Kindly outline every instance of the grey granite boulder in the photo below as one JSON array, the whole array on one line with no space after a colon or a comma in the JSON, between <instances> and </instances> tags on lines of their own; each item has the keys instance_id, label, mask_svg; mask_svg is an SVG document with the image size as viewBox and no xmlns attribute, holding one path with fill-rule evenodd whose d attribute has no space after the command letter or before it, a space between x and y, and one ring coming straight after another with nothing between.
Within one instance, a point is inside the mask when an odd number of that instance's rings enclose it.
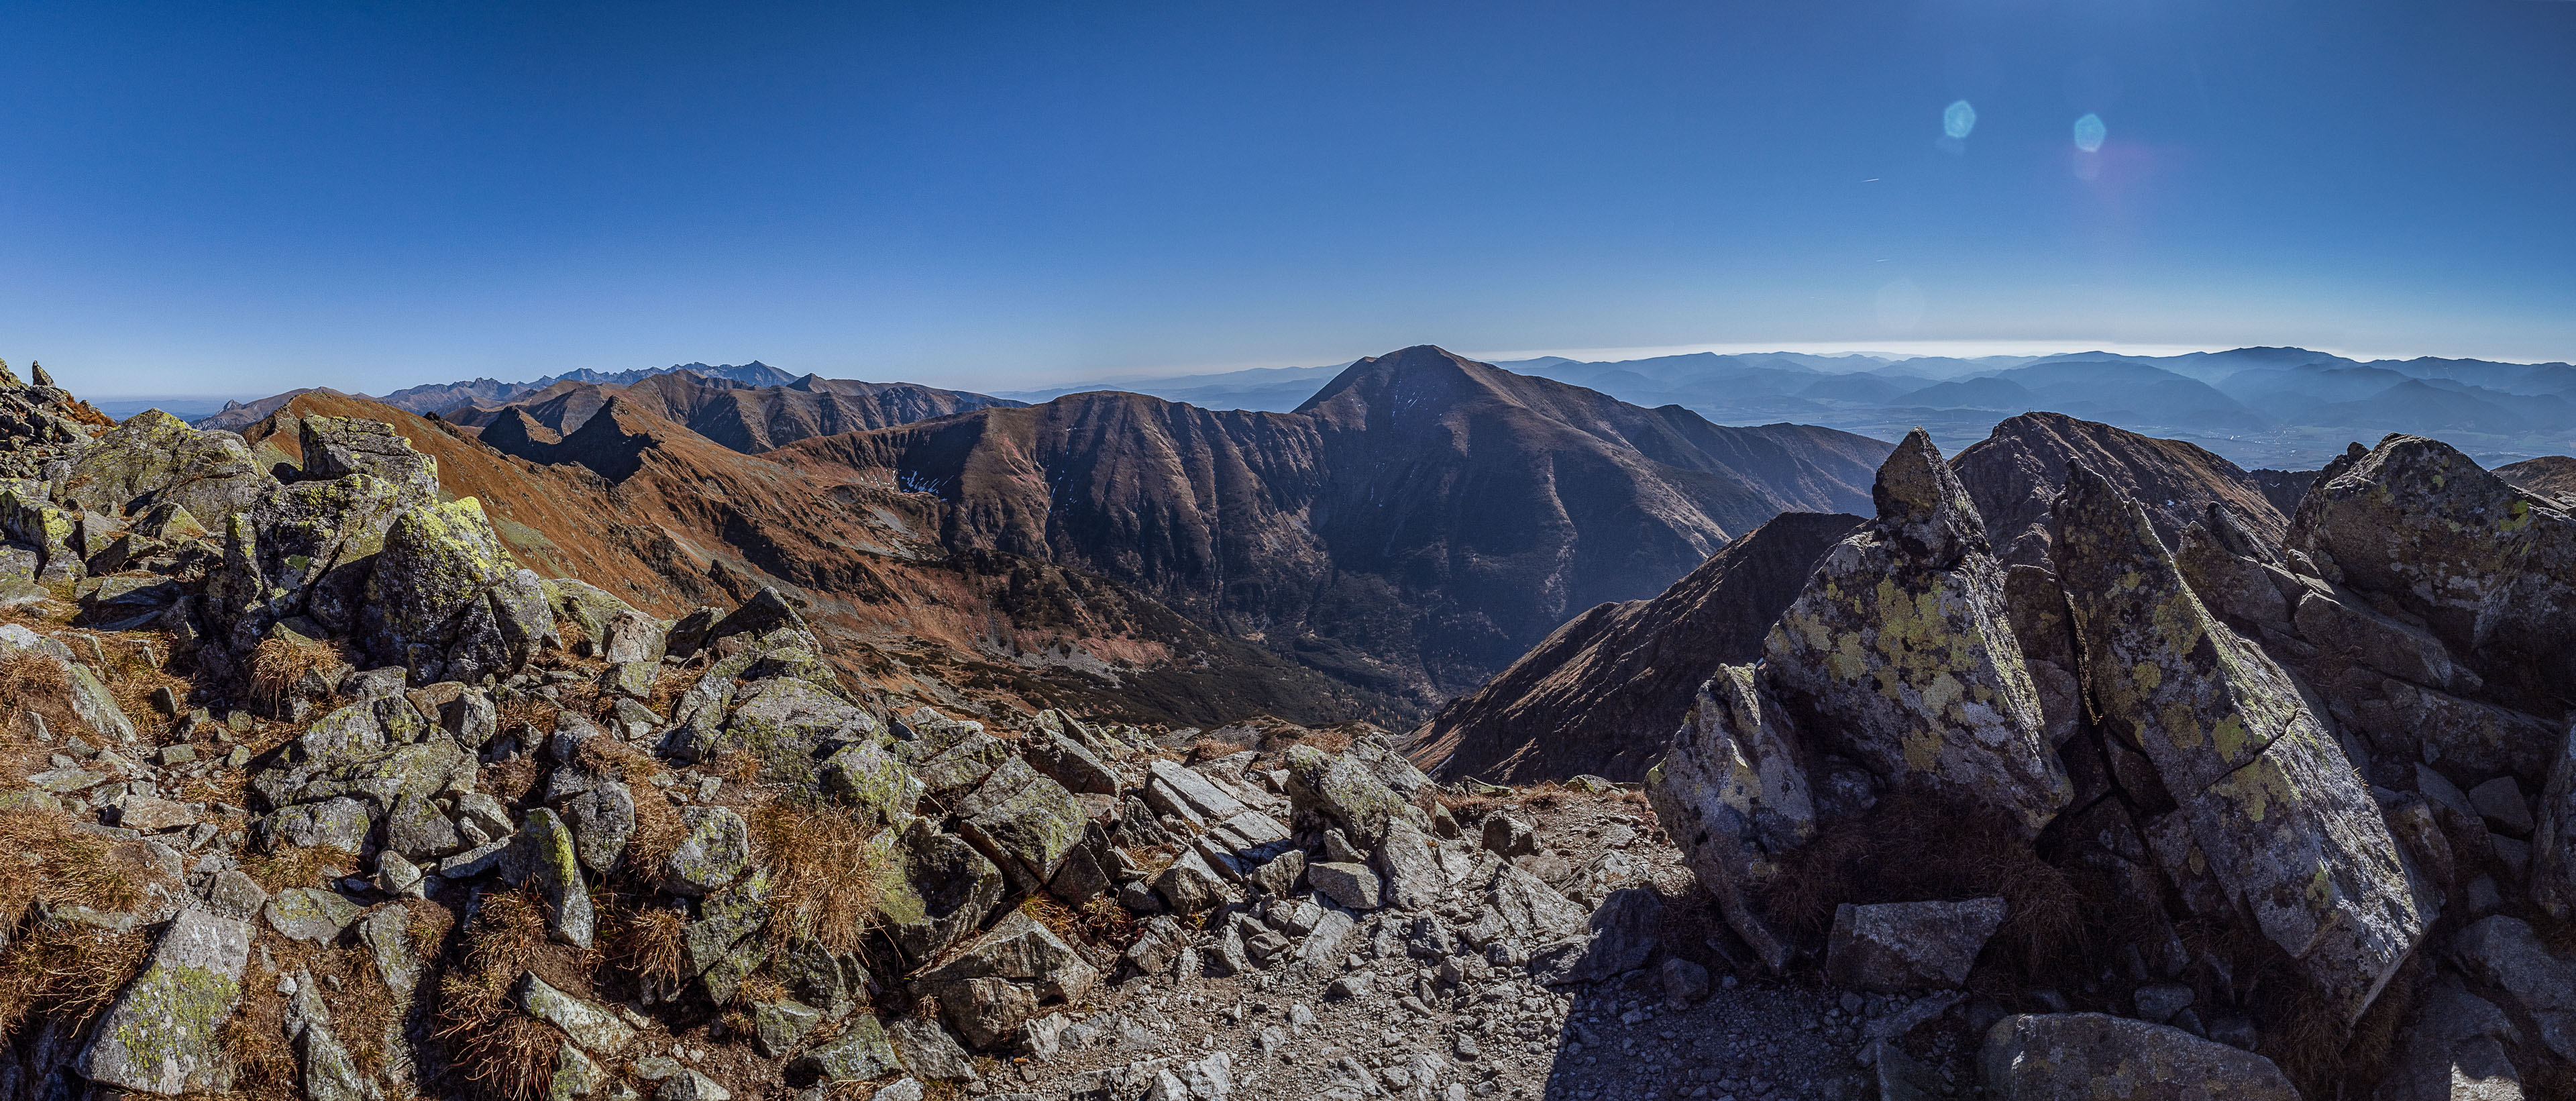
<instances>
[{"instance_id":1,"label":"grey granite boulder","mask_svg":"<svg viewBox=\"0 0 2576 1101\"><path fill-rule=\"evenodd\" d=\"M1919 428L1885 460L1873 488L1878 518L1828 552L1796 600L1764 639L1765 688L1890 786L1920 785L1962 803L1989 807L2021 832L2034 837L2073 797L2073 789L2046 734L2044 711L2010 622L2002 568L1989 551L1978 514L1960 481Z\"/></svg>"},{"instance_id":2,"label":"grey granite boulder","mask_svg":"<svg viewBox=\"0 0 2576 1101\"><path fill-rule=\"evenodd\" d=\"M2248 911L2265 936L2296 960L2346 1022L2359 1019L2434 917L2435 901L2419 895L2373 798L2290 674L2209 614L2183 579L2137 503L2120 497L2107 480L2079 465L2054 506L2052 555L2076 612L2088 685L2107 737L2142 752L2175 802L2188 845L2159 846L2159 853L2183 858L2195 851L2225 900L2200 915L2225 922ZM2167 868L2180 883L2203 870Z\"/></svg>"},{"instance_id":3,"label":"grey granite boulder","mask_svg":"<svg viewBox=\"0 0 2576 1101\"><path fill-rule=\"evenodd\" d=\"M1826 975L1836 985L1878 992L1961 988L1984 945L2006 916L2006 902L2002 898L1984 898L1958 902L1919 902L1838 906L1828 942Z\"/></svg>"},{"instance_id":4,"label":"grey granite boulder","mask_svg":"<svg viewBox=\"0 0 2576 1101\"><path fill-rule=\"evenodd\" d=\"M2077 1098L2119 1098L2123 1101L2200 1101L2223 1096L2232 1101L2299 1101L2299 1095L2274 1064L2259 1055L2202 1039L2180 1029L2094 1013L2011 1015L1994 1024L1986 1036L1979 1059L1987 1097L1999 1101L2060 1101Z\"/></svg>"},{"instance_id":5,"label":"grey granite boulder","mask_svg":"<svg viewBox=\"0 0 2576 1101\"><path fill-rule=\"evenodd\" d=\"M143 971L127 984L92 1033L93 1038L79 1058L78 1072L96 1084L161 1095L206 1092L223 1088L227 1058L218 1034L233 1013L250 953L251 929L243 922L192 909L180 911L164 931Z\"/></svg>"},{"instance_id":6,"label":"grey granite boulder","mask_svg":"<svg viewBox=\"0 0 2576 1101\"><path fill-rule=\"evenodd\" d=\"M1723 665L1700 689L1696 703L1662 759L1647 773L1646 793L1695 877L1716 899L1720 913L1771 970L1785 969L1792 948L1786 935L1772 926L1755 905L1756 892L1780 874L1784 857L1814 837L1818 818L1802 750L1786 713L1760 690L1753 667ZM1487 847L1494 848L1497 822L1519 825L1497 815L1486 824ZM1522 844L1535 849L1535 837Z\"/></svg>"},{"instance_id":7,"label":"grey granite boulder","mask_svg":"<svg viewBox=\"0 0 2576 1101\"><path fill-rule=\"evenodd\" d=\"M749 827L733 810L721 807L693 807L684 814L686 833L664 863L664 887L678 894L699 895L724 887L739 877L750 862Z\"/></svg>"}]
</instances>

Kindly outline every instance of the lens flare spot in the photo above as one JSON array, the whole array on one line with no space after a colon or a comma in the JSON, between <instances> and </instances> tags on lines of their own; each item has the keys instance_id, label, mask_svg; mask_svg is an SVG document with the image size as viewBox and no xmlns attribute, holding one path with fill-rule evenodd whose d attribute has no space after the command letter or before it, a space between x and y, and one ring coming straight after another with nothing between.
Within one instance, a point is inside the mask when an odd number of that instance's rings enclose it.
<instances>
[{"instance_id":1,"label":"lens flare spot","mask_svg":"<svg viewBox=\"0 0 2576 1101\"><path fill-rule=\"evenodd\" d=\"M1945 135L1952 139L1965 139L1972 133L1977 121L1976 111L1968 101L1960 100L1952 103L1943 111L1943 127Z\"/></svg>"},{"instance_id":2,"label":"lens flare spot","mask_svg":"<svg viewBox=\"0 0 2576 1101\"><path fill-rule=\"evenodd\" d=\"M2087 113L2075 121L2073 131L2075 145L2084 152L2097 152L2106 140L2107 132L2105 124L2097 114Z\"/></svg>"}]
</instances>

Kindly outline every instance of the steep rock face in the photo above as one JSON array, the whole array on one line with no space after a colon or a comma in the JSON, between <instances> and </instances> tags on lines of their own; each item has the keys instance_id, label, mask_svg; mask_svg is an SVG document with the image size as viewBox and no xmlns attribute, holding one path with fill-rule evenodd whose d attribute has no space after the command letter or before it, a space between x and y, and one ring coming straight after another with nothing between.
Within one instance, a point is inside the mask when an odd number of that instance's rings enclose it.
<instances>
[{"instance_id":1,"label":"steep rock face","mask_svg":"<svg viewBox=\"0 0 2576 1101\"><path fill-rule=\"evenodd\" d=\"M2576 701L2576 646L2563 627L2576 615L2576 520L2554 503L2517 490L2443 442L2394 434L2366 453L2357 448L2325 469L2295 516L2288 542L2308 555L2327 579L2368 593L2421 624L2451 651L2478 664L2491 691L2500 691L2526 711L2562 710Z\"/></svg>"},{"instance_id":2,"label":"steep rock face","mask_svg":"<svg viewBox=\"0 0 2576 1101\"><path fill-rule=\"evenodd\" d=\"M947 503L946 542L1044 558L1140 586L1214 629L1265 642L1351 682L1395 688L1424 700L1474 687L1583 606L1651 595L1701 562L1731 537L1784 510L1849 508L1880 444L1844 434L1792 426L1722 429L1680 409L1642 410L1576 387L1512 374L1424 346L1358 362L1293 414L1213 412L1125 393L1077 393L1029 410L992 410L876 433L811 441L785 450L934 491Z\"/></svg>"},{"instance_id":3,"label":"steep rock face","mask_svg":"<svg viewBox=\"0 0 2576 1101\"><path fill-rule=\"evenodd\" d=\"M1892 787L1920 783L1944 796L1993 807L2034 837L2072 797L2072 788L2045 735L2043 710L2007 616L2002 568L1987 551L1983 525L1961 482L1919 429L1892 453L1874 486L1878 520L1827 553L1810 582L1764 641L1764 676L1804 727L1832 740Z\"/></svg>"},{"instance_id":4,"label":"steep rock face","mask_svg":"<svg viewBox=\"0 0 2576 1101\"><path fill-rule=\"evenodd\" d=\"M2053 507L2052 557L2073 606L2086 683L2106 733L2144 754L2178 808L2193 868L2167 868L2179 882L2206 868L2222 888L2230 908L2200 915L2223 921L2241 906L2350 1023L2368 1007L2428 925L2439 903L2419 894L2363 781L2285 671L2206 612L2159 541L2146 511L2089 468L2077 467Z\"/></svg>"},{"instance_id":5,"label":"steep rock face","mask_svg":"<svg viewBox=\"0 0 2576 1101\"><path fill-rule=\"evenodd\" d=\"M2045 565L2048 559L2049 506L2072 466L2080 464L2108 479L2124 496L2142 502L2158 535L2170 545L2210 502L2226 505L2257 538L2278 546L2288 525L2286 515L2271 502L2261 481L2225 459L2184 441L2157 438L2055 413L2034 411L1998 423L1990 437L1961 451L1952 462L1983 517L1998 558L2014 564Z\"/></svg>"},{"instance_id":6,"label":"steep rock face","mask_svg":"<svg viewBox=\"0 0 2576 1101\"><path fill-rule=\"evenodd\" d=\"M1663 751L1669 725L1690 710L1708 668L1756 661L1770 626L1797 596L1821 556L1864 521L1848 514L1787 512L1733 542L1663 593L1649 600L1601 605L1566 623L1485 686L1452 701L1412 735L1410 757L1436 773L1510 783L1591 773L1620 781L1640 780Z\"/></svg>"}]
</instances>

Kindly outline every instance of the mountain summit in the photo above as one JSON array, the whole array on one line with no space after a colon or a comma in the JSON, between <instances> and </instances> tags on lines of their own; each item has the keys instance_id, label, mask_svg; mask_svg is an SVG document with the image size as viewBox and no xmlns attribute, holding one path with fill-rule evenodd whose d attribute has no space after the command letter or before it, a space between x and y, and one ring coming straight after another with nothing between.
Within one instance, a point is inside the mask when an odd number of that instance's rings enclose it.
<instances>
[{"instance_id":1,"label":"mountain summit","mask_svg":"<svg viewBox=\"0 0 2576 1101\"><path fill-rule=\"evenodd\" d=\"M1888 445L1850 434L1794 425L1723 428L1681 408L1642 409L1579 386L1516 374L1427 345L1357 361L1293 413L1217 412L1129 393L1084 392L1025 409L992 408L889 430L811 440L785 450L934 491L949 504L947 542L1039 557L1132 584L1222 632L1262 642L1353 683L1402 693L1425 705L1481 683L1577 611L1603 602L1652 596L1733 538L1783 511L1854 511L1866 504L1870 473Z\"/></svg>"}]
</instances>

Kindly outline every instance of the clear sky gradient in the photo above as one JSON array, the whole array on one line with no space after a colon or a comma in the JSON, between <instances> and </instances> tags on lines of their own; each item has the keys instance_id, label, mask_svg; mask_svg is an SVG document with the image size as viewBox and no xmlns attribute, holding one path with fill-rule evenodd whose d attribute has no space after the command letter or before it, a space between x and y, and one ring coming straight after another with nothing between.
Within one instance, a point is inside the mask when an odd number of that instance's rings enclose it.
<instances>
[{"instance_id":1,"label":"clear sky gradient","mask_svg":"<svg viewBox=\"0 0 2576 1101\"><path fill-rule=\"evenodd\" d=\"M2576 359L2576 3L2527 0L1987 0L1523 4L1271 3L666 5L11 3L0 7L0 358L38 358L85 393L258 395L305 384L381 391L416 382L758 359L795 371L1000 389L1110 373L1327 363L1425 341L1491 352L1674 346L2299 345L2363 354ZM1965 139L1945 140L1945 109L1966 100L1976 119ZM2101 120L2099 152L2077 150L2078 119Z\"/></svg>"}]
</instances>

